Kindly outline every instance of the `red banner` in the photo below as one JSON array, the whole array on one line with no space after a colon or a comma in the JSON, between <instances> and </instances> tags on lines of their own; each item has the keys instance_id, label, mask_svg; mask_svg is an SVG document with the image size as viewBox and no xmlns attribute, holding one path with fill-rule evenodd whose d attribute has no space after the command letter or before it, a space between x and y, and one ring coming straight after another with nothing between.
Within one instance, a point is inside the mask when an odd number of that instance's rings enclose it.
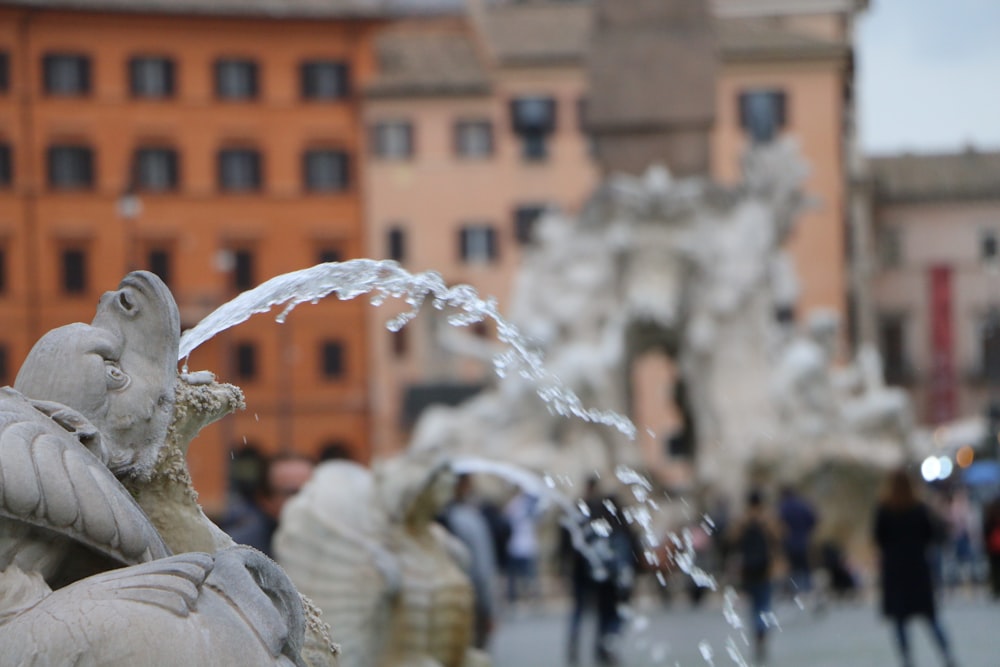
<instances>
[{"instance_id":1,"label":"red banner","mask_svg":"<svg viewBox=\"0 0 1000 667\"><path fill-rule=\"evenodd\" d=\"M952 271L950 267L941 265L929 268L931 364L927 400L927 414L932 425L955 419L958 413L958 380L956 372L954 354L954 338L952 318Z\"/></svg>"}]
</instances>

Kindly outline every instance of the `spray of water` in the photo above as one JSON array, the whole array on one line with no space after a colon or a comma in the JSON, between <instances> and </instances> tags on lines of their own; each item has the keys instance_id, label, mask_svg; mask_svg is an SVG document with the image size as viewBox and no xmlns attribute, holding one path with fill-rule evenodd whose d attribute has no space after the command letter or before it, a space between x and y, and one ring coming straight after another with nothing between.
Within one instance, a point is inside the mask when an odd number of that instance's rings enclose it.
<instances>
[{"instance_id":1,"label":"spray of water","mask_svg":"<svg viewBox=\"0 0 1000 667\"><path fill-rule=\"evenodd\" d=\"M607 576L603 562L591 543L587 540L582 527L590 520L589 513L585 514L573 501L554 487L549 476L542 476L516 465L477 457L457 457L451 461L451 468L457 473L473 473L497 476L517 486L529 494L552 503L560 509L560 522L569 534L574 548L587 559L596 577L601 580Z\"/></svg>"},{"instance_id":2,"label":"spray of water","mask_svg":"<svg viewBox=\"0 0 1000 667\"><path fill-rule=\"evenodd\" d=\"M584 407L580 398L546 370L541 353L520 333L517 327L500 316L495 298L482 299L470 285L448 286L438 272L409 273L391 260L356 259L343 262L326 263L276 277L222 305L181 337L178 358L185 361L198 346L220 333L276 306L283 307L276 319L280 324L297 305L316 302L332 294L345 301L368 293L372 304L379 307L389 298L402 300L409 308L386 323L389 330L398 331L416 316L428 299L436 310L449 310L448 323L454 326L466 326L489 319L495 323L498 339L506 349L494 358L494 372L502 378L515 373L532 383L538 395L553 413L613 427L630 439L635 439L636 426L620 413ZM514 465L466 456L451 463L457 472L497 474L536 496L552 501L562 509L562 524L567 528L575 548L590 561L598 575L604 566L583 534L582 526L590 519L590 529L601 535L600 521L589 517L585 504L577 504L555 489L555 480L548 475L541 476ZM647 563L660 566L657 549L663 542L653 529L653 513L660 509L651 495L653 486L644 476L623 465L614 472L619 481L630 489L637 504L626 508L607 507L612 514L640 528ZM664 540L671 545L667 559L701 586L716 590L716 580L695 565L695 551L690 530L685 529L679 534L670 532ZM726 594L726 618L738 633L742 631L734 607L735 595ZM745 665L734 640L726 645L727 654L736 664ZM704 640L698 645L704 661L714 665L714 651ZM709 535L715 527L707 516L701 526ZM665 659L665 647L657 645L657 661ZM666 584L661 571L656 572L661 584Z\"/></svg>"},{"instance_id":3,"label":"spray of water","mask_svg":"<svg viewBox=\"0 0 1000 667\"><path fill-rule=\"evenodd\" d=\"M482 299L470 285L448 286L440 274L433 272L411 274L391 260L354 259L349 261L326 263L275 277L220 306L197 325L181 336L178 359L185 361L196 348L217 334L245 321L255 314L267 312L276 306L284 306L276 319L281 324L295 307L302 303L315 303L334 292L343 301L371 293L371 304L379 306L389 298L402 299L410 308L388 322L387 327L396 332L417 315L422 305L429 299L436 309L452 311L447 321L454 326L467 326L487 319L495 321L498 339L506 348L494 360L495 372L502 378L514 372L533 383L539 396L555 414L576 417L615 428L630 439L635 439L636 427L627 417L615 412L585 407L579 397L544 368L542 356L519 331L517 327L500 316L495 298Z\"/></svg>"}]
</instances>

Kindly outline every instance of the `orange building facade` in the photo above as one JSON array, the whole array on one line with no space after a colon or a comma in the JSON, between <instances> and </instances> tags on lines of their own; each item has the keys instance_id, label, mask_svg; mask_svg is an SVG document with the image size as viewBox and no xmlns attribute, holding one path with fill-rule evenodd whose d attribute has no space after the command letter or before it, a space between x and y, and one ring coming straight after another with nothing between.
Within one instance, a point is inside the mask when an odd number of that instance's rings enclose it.
<instances>
[{"instance_id":1,"label":"orange building facade","mask_svg":"<svg viewBox=\"0 0 1000 667\"><path fill-rule=\"evenodd\" d=\"M398 26L379 36L380 61L386 63L369 89L364 114L370 133L381 136L369 148L367 241L370 256L398 258L411 271L437 270L451 283L471 283L482 295L494 295L505 313L520 258L531 239L524 233L539 210L552 206L571 213L579 211L600 177L587 134L584 108L589 91L585 63L592 27L592 3L585 1L472 2L465 21ZM740 180L740 157L749 144L749 131L741 116L742 100L751 93L768 96L780 105L778 133L795 137L811 169L805 187L813 206L802 214L788 247L800 282L799 317L818 307L834 309L846 323L850 317L848 262L848 162L853 140L853 21L866 4L859 0L718 0L712 2L719 53L714 126L710 137L711 175L725 183ZM440 325L430 319L413 321L404 337L380 330L395 311L386 308L370 311L374 450L390 452L404 445L421 404L432 397L452 401L492 380L489 364L462 357L441 343ZM670 407L639 399L641 423L671 422ZM659 372L649 382L648 396L659 396L672 380ZM516 115L529 107L546 117L534 126Z\"/></svg>"},{"instance_id":2,"label":"orange building facade","mask_svg":"<svg viewBox=\"0 0 1000 667\"><path fill-rule=\"evenodd\" d=\"M213 15L212 2L177 3L172 11L162 3L131 3L125 11L67 11L57 2L0 2L0 343L2 383L10 383L33 342L45 331L68 322L91 320L100 293L113 288L130 268L152 269L166 280L179 304L185 329L233 296L280 273L363 255L361 177L364 172L359 94L374 69L371 41L381 17L348 15L334 2L321 11L313 3L275 2L271 12ZM298 308L282 326L264 314L204 344L190 359L191 370L208 369L245 390L248 409L207 429L192 446L191 467L206 510L219 511L223 507L230 451L250 444L266 453L289 449L315 455L325 450L367 461L368 398L366 376L365 303L331 301Z\"/></svg>"}]
</instances>

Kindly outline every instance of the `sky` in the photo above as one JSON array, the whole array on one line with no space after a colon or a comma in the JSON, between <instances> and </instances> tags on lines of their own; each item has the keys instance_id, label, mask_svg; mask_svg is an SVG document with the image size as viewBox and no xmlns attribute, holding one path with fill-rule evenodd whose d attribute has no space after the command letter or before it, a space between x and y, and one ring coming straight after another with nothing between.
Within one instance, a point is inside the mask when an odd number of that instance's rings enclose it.
<instances>
[{"instance_id":1,"label":"sky","mask_svg":"<svg viewBox=\"0 0 1000 667\"><path fill-rule=\"evenodd\" d=\"M1000 0L870 0L870 6L858 23L857 50L860 138L865 153L932 152L961 150L970 144L980 149L1000 150Z\"/></svg>"}]
</instances>

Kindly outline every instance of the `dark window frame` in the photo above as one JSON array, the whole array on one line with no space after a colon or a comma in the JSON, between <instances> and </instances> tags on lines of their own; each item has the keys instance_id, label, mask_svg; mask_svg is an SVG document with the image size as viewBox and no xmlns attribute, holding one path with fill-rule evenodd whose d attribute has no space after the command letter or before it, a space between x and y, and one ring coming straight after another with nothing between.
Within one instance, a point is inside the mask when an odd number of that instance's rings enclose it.
<instances>
[{"instance_id":1,"label":"dark window frame","mask_svg":"<svg viewBox=\"0 0 1000 667\"><path fill-rule=\"evenodd\" d=\"M254 193L263 190L263 156L260 150L252 147L227 147L219 150L217 154L217 182L219 191L227 193ZM240 166L236 163L247 159L248 163ZM243 169L247 169L246 174L242 173Z\"/></svg>"},{"instance_id":2,"label":"dark window frame","mask_svg":"<svg viewBox=\"0 0 1000 667\"><path fill-rule=\"evenodd\" d=\"M988 262L1000 259L1000 238L996 230L990 229L985 229L980 232L979 256L981 261Z\"/></svg>"},{"instance_id":3,"label":"dark window frame","mask_svg":"<svg viewBox=\"0 0 1000 667\"><path fill-rule=\"evenodd\" d=\"M260 94L260 67L258 62L252 58L240 57L222 57L216 59L214 63L214 90L216 99L229 102L251 101L256 100ZM234 90L226 90L226 87L234 84L238 84ZM239 77L246 77L246 81L239 81ZM237 77L237 79L227 79L227 77Z\"/></svg>"},{"instance_id":4,"label":"dark window frame","mask_svg":"<svg viewBox=\"0 0 1000 667\"><path fill-rule=\"evenodd\" d=\"M152 100L162 100L174 97L176 90L176 67L174 59L163 55L134 55L128 60L127 67L130 94L133 99ZM162 86L152 86L145 90L149 81L142 76L140 67L156 65L159 70L158 76L162 76Z\"/></svg>"},{"instance_id":5,"label":"dark window frame","mask_svg":"<svg viewBox=\"0 0 1000 667\"><path fill-rule=\"evenodd\" d=\"M370 128L370 151L373 156L381 160L392 160L405 161L413 159L416 153L415 136L415 130L413 122L408 119L386 119L375 121ZM389 150L388 142L385 138L389 132L395 129L401 129L406 137L403 141L404 148L398 151L394 148Z\"/></svg>"},{"instance_id":6,"label":"dark window frame","mask_svg":"<svg viewBox=\"0 0 1000 667\"><path fill-rule=\"evenodd\" d=\"M521 153L523 161L532 162L543 162L549 158L549 136L555 133L558 123L558 102L555 97L544 95L526 95L511 98L509 104L512 131L520 138L522 147Z\"/></svg>"},{"instance_id":7,"label":"dark window frame","mask_svg":"<svg viewBox=\"0 0 1000 667\"><path fill-rule=\"evenodd\" d=\"M173 261L173 253L171 248L160 245L148 247L146 254L147 266L149 271L157 275L168 287L172 285Z\"/></svg>"},{"instance_id":8,"label":"dark window frame","mask_svg":"<svg viewBox=\"0 0 1000 667\"><path fill-rule=\"evenodd\" d=\"M7 94L10 90L10 55L8 51L4 50L0 50L0 94Z\"/></svg>"},{"instance_id":9,"label":"dark window frame","mask_svg":"<svg viewBox=\"0 0 1000 667\"><path fill-rule=\"evenodd\" d=\"M85 190L93 188L96 182L95 167L95 152L93 148L84 144L55 144L48 147L46 151L47 169L47 184L50 189L59 190Z\"/></svg>"},{"instance_id":10,"label":"dark window frame","mask_svg":"<svg viewBox=\"0 0 1000 667\"><path fill-rule=\"evenodd\" d=\"M407 229L402 225L396 224L387 228L386 233L386 241L387 245L386 252L387 257L392 260L400 263L406 260L407 240Z\"/></svg>"},{"instance_id":11,"label":"dark window frame","mask_svg":"<svg viewBox=\"0 0 1000 667\"><path fill-rule=\"evenodd\" d=\"M0 145L0 189L12 187L14 183L14 155L13 148L9 142L2 142Z\"/></svg>"},{"instance_id":12,"label":"dark window frame","mask_svg":"<svg viewBox=\"0 0 1000 667\"><path fill-rule=\"evenodd\" d=\"M167 192L173 192L178 189L180 176L179 167L179 152L174 148L167 146L151 146L136 147L133 158L133 184L137 190L148 193ZM163 157L166 161L166 184L161 186L148 177L152 174L144 161Z\"/></svg>"},{"instance_id":13,"label":"dark window frame","mask_svg":"<svg viewBox=\"0 0 1000 667\"><path fill-rule=\"evenodd\" d=\"M352 91L352 81L350 64L348 61L332 59L310 59L300 63L300 94L303 100L314 102L323 102L340 101L350 98ZM334 90L323 90L326 82L322 81L323 70L333 70L333 75L337 82Z\"/></svg>"},{"instance_id":14,"label":"dark window frame","mask_svg":"<svg viewBox=\"0 0 1000 667\"><path fill-rule=\"evenodd\" d=\"M907 352L907 338L906 334L907 320L905 314L884 314L879 317L878 327L879 347L883 360L883 373L884 379L887 384L897 385L904 384L909 381L910 368Z\"/></svg>"},{"instance_id":15,"label":"dark window frame","mask_svg":"<svg viewBox=\"0 0 1000 667\"><path fill-rule=\"evenodd\" d=\"M343 262L345 257L344 253L340 247L324 246L317 250L317 263Z\"/></svg>"},{"instance_id":16,"label":"dark window frame","mask_svg":"<svg viewBox=\"0 0 1000 667\"><path fill-rule=\"evenodd\" d=\"M59 51L45 53L42 57L42 85L45 95L53 97L85 97L90 95L92 87L92 77L91 56L81 52ZM56 74L67 74L58 72L54 69L61 65L65 67L72 67L76 70L72 76L76 81L66 86L67 82L61 82Z\"/></svg>"},{"instance_id":17,"label":"dark window frame","mask_svg":"<svg viewBox=\"0 0 1000 667\"><path fill-rule=\"evenodd\" d=\"M242 292L256 287L255 273L256 257L253 248L232 248L232 279L231 283L234 290L238 292Z\"/></svg>"},{"instance_id":18,"label":"dark window frame","mask_svg":"<svg viewBox=\"0 0 1000 667\"><path fill-rule=\"evenodd\" d=\"M494 125L492 120L488 118L458 118L453 125L453 149L456 156L465 160L486 160L494 156L496 151ZM470 151L468 145L464 140L466 136L465 133L473 128L481 130L485 127L486 147L485 152Z\"/></svg>"},{"instance_id":19,"label":"dark window frame","mask_svg":"<svg viewBox=\"0 0 1000 667\"><path fill-rule=\"evenodd\" d=\"M526 245L532 242L532 236L538 220L549 208L544 204L523 204L517 206L514 211L514 237L521 245Z\"/></svg>"},{"instance_id":20,"label":"dark window frame","mask_svg":"<svg viewBox=\"0 0 1000 667\"><path fill-rule=\"evenodd\" d=\"M65 247L61 249L60 261L62 294L70 296L79 296L88 294L88 261L86 248L80 247Z\"/></svg>"},{"instance_id":21,"label":"dark window frame","mask_svg":"<svg viewBox=\"0 0 1000 667\"><path fill-rule=\"evenodd\" d=\"M314 148L305 150L302 157L303 185L305 191L313 194L338 193L349 191L352 185L352 164L350 153L346 150L334 148ZM337 165L333 167L332 171L337 177L328 181L322 178L323 167L318 162L324 159L332 159Z\"/></svg>"},{"instance_id":22,"label":"dark window frame","mask_svg":"<svg viewBox=\"0 0 1000 667\"><path fill-rule=\"evenodd\" d=\"M1000 386L1000 308L995 307L988 310L980 319L979 326L980 368L983 380L988 386L995 387Z\"/></svg>"},{"instance_id":23,"label":"dark window frame","mask_svg":"<svg viewBox=\"0 0 1000 667\"><path fill-rule=\"evenodd\" d=\"M346 344L341 340L323 340L320 344L320 370L322 378L329 381L345 379L347 373L346 354Z\"/></svg>"},{"instance_id":24,"label":"dark window frame","mask_svg":"<svg viewBox=\"0 0 1000 667\"><path fill-rule=\"evenodd\" d=\"M493 264L499 260L499 241L496 227L488 222L470 222L462 225L458 230L459 248L459 259L466 264ZM480 235L484 236L485 253L480 253L480 248L475 244L481 242L473 238Z\"/></svg>"},{"instance_id":25,"label":"dark window frame","mask_svg":"<svg viewBox=\"0 0 1000 667\"><path fill-rule=\"evenodd\" d=\"M789 124L788 114L789 96L787 91L778 87L743 88L737 95L737 116L740 126L754 142L769 142L776 138ZM757 101L759 108L755 111L751 106L753 101Z\"/></svg>"},{"instance_id":26,"label":"dark window frame","mask_svg":"<svg viewBox=\"0 0 1000 667\"><path fill-rule=\"evenodd\" d=\"M259 371L259 367L257 349L256 343L249 341L241 341L234 344L233 349L233 368L235 377L239 380L244 381L249 381L257 379Z\"/></svg>"}]
</instances>

